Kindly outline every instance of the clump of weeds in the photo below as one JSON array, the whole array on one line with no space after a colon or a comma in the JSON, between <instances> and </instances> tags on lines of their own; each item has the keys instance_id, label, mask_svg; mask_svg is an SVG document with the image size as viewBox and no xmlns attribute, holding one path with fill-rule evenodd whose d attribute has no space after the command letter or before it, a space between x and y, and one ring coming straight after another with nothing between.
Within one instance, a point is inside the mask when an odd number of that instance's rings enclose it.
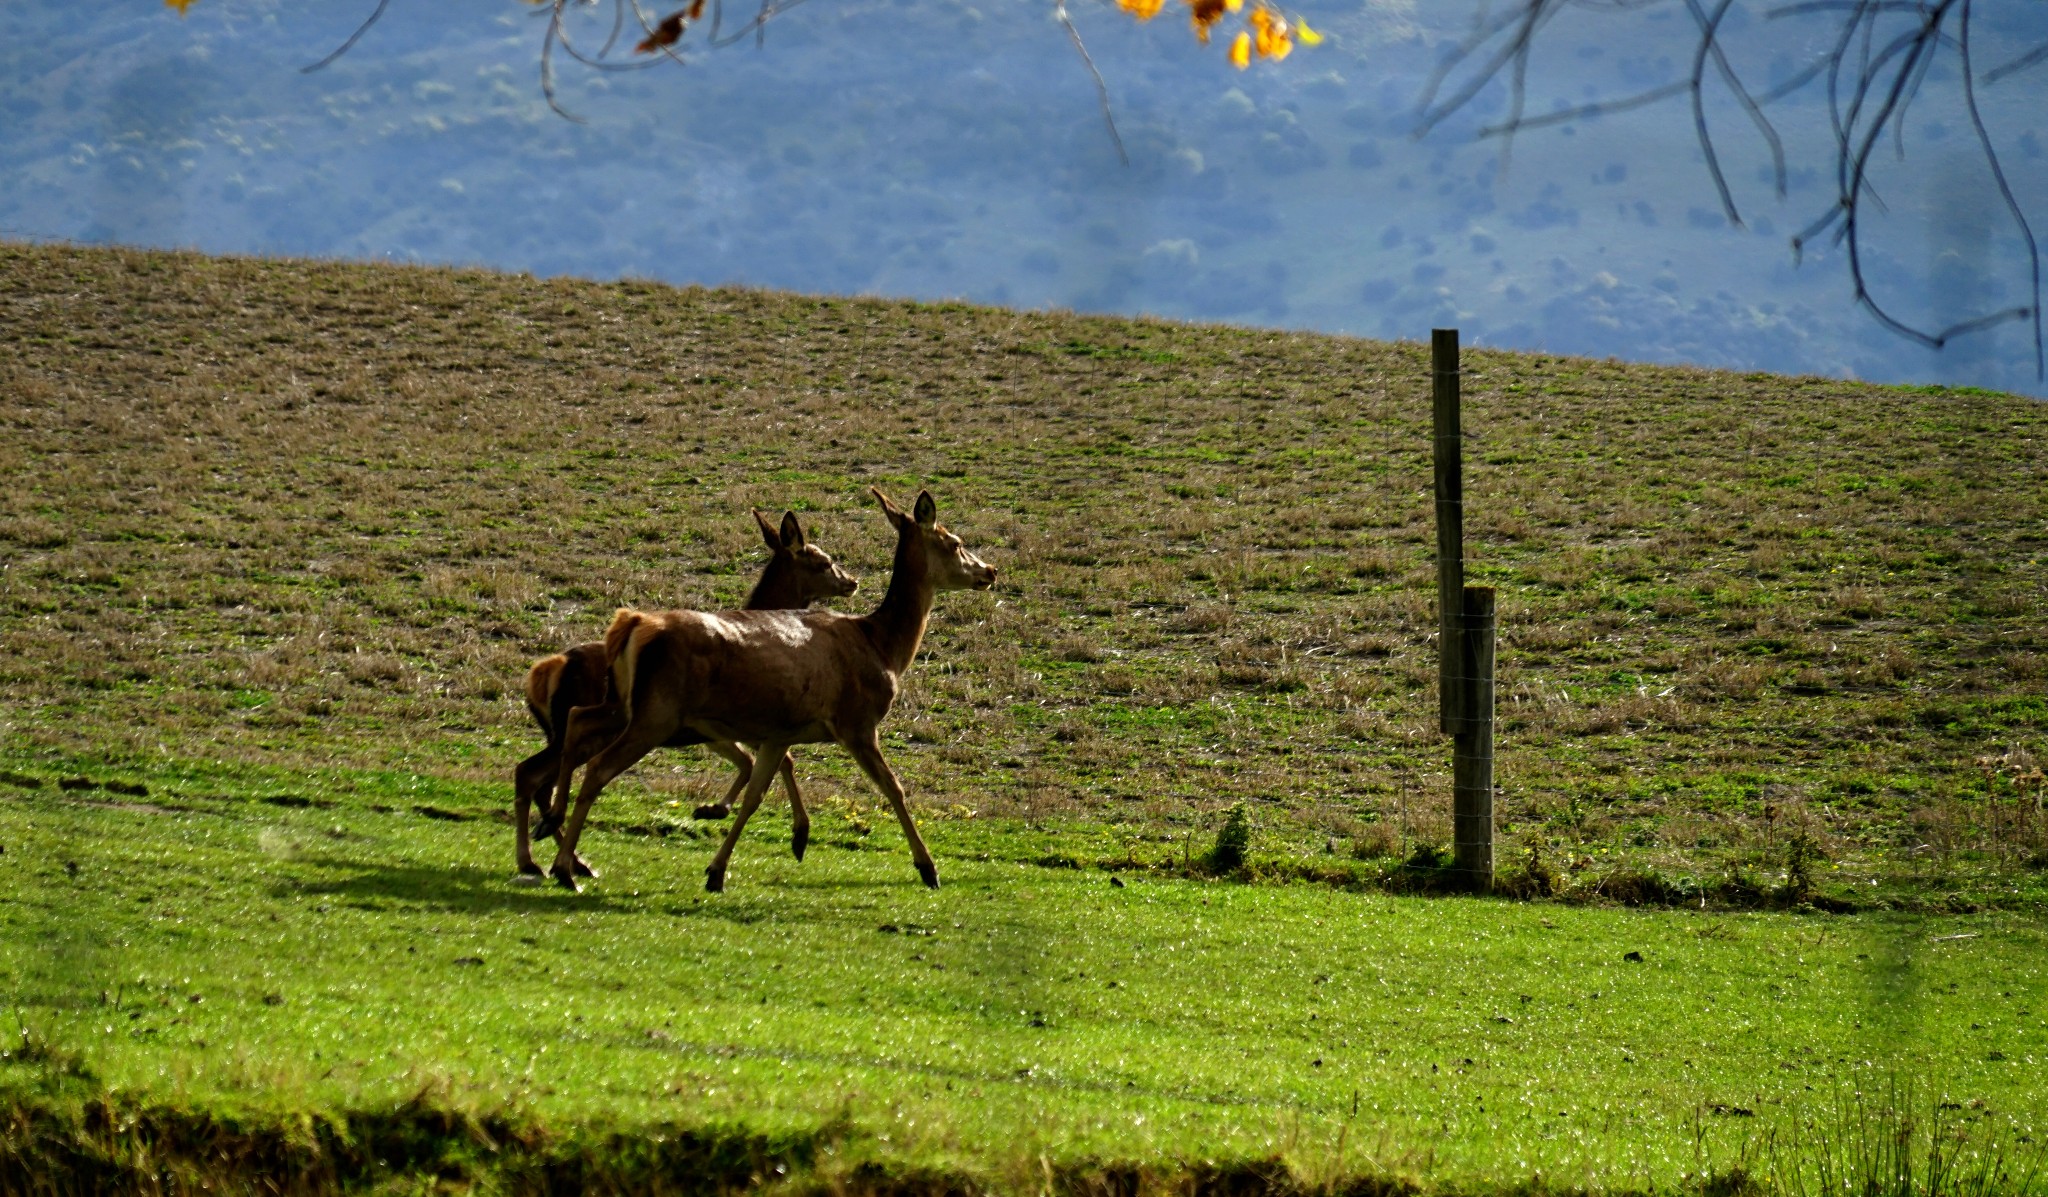
<instances>
[{"instance_id":1,"label":"clump of weeds","mask_svg":"<svg viewBox=\"0 0 2048 1197\"><path fill-rule=\"evenodd\" d=\"M1209 872L1220 875L1233 872L1243 867L1247 860L1250 848L1252 829L1249 815L1243 803L1237 803L1230 808L1217 832L1214 842L1204 862Z\"/></svg>"}]
</instances>

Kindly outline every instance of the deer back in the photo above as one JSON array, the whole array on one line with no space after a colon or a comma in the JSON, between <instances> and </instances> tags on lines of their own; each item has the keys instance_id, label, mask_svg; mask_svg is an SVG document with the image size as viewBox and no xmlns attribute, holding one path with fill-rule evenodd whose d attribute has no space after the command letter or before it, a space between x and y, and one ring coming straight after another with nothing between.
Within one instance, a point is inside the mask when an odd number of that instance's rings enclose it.
<instances>
[{"instance_id":1,"label":"deer back","mask_svg":"<svg viewBox=\"0 0 2048 1197\"><path fill-rule=\"evenodd\" d=\"M833 738L836 729L878 723L897 695L897 679L876 651L862 620L833 612L751 611L712 613L678 611L651 613L621 610L607 635L615 692L624 697L635 722L653 721L719 738L753 742L775 739L802 742Z\"/></svg>"}]
</instances>

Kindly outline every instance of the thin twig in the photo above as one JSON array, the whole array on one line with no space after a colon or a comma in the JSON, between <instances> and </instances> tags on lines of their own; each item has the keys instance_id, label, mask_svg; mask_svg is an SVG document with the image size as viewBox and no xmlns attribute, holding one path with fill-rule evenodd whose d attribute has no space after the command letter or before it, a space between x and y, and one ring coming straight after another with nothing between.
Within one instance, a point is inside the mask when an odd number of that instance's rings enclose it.
<instances>
[{"instance_id":1,"label":"thin twig","mask_svg":"<svg viewBox=\"0 0 2048 1197\"><path fill-rule=\"evenodd\" d=\"M2048 43L2044 43L2021 57L1992 70L1985 75L1983 82L1988 85L2008 76L2048 60Z\"/></svg>"},{"instance_id":2,"label":"thin twig","mask_svg":"<svg viewBox=\"0 0 2048 1197\"><path fill-rule=\"evenodd\" d=\"M321 60L301 69L302 74L312 73L321 70L348 52L380 18L388 7L390 0L378 0L376 7L367 19L337 48Z\"/></svg>"},{"instance_id":3,"label":"thin twig","mask_svg":"<svg viewBox=\"0 0 2048 1197\"><path fill-rule=\"evenodd\" d=\"M1696 50L1689 86L1691 95L1696 135L1725 214L1730 223L1739 226L1743 223L1718 159L1705 116L1703 79L1705 66L1712 52L1717 27L1734 0L1721 0L1711 17L1699 11L1697 0L1686 0L1687 7L1694 13L1701 26L1701 34Z\"/></svg>"},{"instance_id":4,"label":"thin twig","mask_svg":"<svg viewBox=\"0 0 2048 1197\"><path fill-rule=\"evenodd\" d=\"M1775 129L1728 60L1715 34L1723 15L1717 12L1710 27L1703 27L1702 37L1710 43L1712 56L1717 70L1767 144L1772 159L1775 191L1782 198L1787 192L1787 173L1782 142ZM1697 22L1704 17L1695 0L1686 0Z\"/></svg>"},{"instance_id":5,"label":"thin twig","mask_svg":"<svg viewBox=\"0 0 2048 1197\"><path fill-rule=\"evenodd\" d=\"M2000 158L1983 121L1971 76L1970 35L1971 2L1964 0L1961 13L1958 49L1961 65L1961 78L1965 105L1986 160L2010 215L2020 229L2029 254L2031 308L2018 309L2016 318L2031 320L2038 378L2048 377L2048 357L2044 357L2043 321L2041 307L2041 263L2038 243L2005 175Z\"/></svg>"},{"instance_id":6,"label":"thin twig","mask_svg":"<svg viewBox=\"0 0 2048 1197\"><path fill-rule=\"evenodd\" d=\"M1129 159L1115 124L1109 96L1104 79L1094 63L1076 27L1070 18L1063 2L1056 5L1056 15L1066 29L1072 42L1094 80L1106 125L1121 164L1128 167Z\"/></svg>"},{"instance_id":7,"label":"thin twig","mask_svg":"<svg viewBox=\"0 0 2048 1197\"><path fill-rule=\"evenodd\" d=\"M1615 100L1590 103L1571 108L1556 110L1540 116L1521 118L1511 125L1505 124L1482 127L1477 134L1483 138L1505 135L1643 107L1685 92L1691 87L1688 81L1678 81L1636 95Z\"/></svg>"},{"instance_id":8,"label":"thin twig","mask_svg":"<svg viewBox=\"0 0 2048 1197\"><path fill-rule=\"evenodd\" d=\"M548 13L548 22L540 60L540 79L544 97L550 108L560 116L574 123L583 124L588 122L563 108L557 100L554 81L552 56L555 43L561 35L562 16L567 0L553 0Z\"/></svg>"},{"instance_id":9,"label":"thin twig","mask_svg":"<svg viewBox=\"0 0 2048 1197\"><path fill-rule=\"evenodd\" d=\"M625 0L614 0L614 24L610 34L597 56L601 59L607 57L616 44L624 28L627 5Z\"/></svg>"}]
</instances>

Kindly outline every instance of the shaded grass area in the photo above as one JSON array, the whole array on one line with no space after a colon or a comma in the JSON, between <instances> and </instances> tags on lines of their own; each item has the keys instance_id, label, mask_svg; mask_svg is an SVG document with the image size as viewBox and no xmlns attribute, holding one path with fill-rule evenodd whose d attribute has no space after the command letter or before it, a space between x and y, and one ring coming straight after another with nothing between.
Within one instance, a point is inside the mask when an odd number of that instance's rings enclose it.
<instances>
[{"instance_id":1,"label":"shaded grass area","mask_svg":"<svg viewBox=\"0 0 2048 1197\"><path fill-rule=\"evenodd\" d=\"M1671 1190L1760 1163L1769 1131L1792 1135L1838 1097L1911 1077L1983 1143L2016 1144L2048 1115L2037 1073L2048 1057L2048 931L2034 915L1691 913L1344 893L1325 888L1105 875L996 858L983 821L935 821L928 832L948 885L935 895L914 884L893 827L862 836L846 814L827 816L807 862L787 859L779 812L741 855L749 882L715 898L698 891L712 845L659 798L625 799L585 842L603 883L585 896L512 883L488 787L436 782L408 792L428 815L337 774L284 796L260 778L192 769L185 784L118 801L50 789L0 800L0 967L29 1057L0 1060L0 1100L12 1108L9 1152L81 1150L119 1125L170 1151L179 1125L240 1128L283 1151L312 1152L338 1185L440 1175L525 1191L563 1168L655 1190L719 1159L767 1178L778 1164L826 1185L860 1175L882 1189L919 1176L948 1189L1040 1190L1046 1169L1074 1179L1126 1168L1170 1189L1210 1166L1250 1193L1402 1182L1453 1193L1526 1185ZM383 1119L412 1130L401 1158L367 1149ZM1058 832L1009 829L1000 838L1056 842ZM673 822L667 837L628 831Z\"/></svg>"}]
</instances>

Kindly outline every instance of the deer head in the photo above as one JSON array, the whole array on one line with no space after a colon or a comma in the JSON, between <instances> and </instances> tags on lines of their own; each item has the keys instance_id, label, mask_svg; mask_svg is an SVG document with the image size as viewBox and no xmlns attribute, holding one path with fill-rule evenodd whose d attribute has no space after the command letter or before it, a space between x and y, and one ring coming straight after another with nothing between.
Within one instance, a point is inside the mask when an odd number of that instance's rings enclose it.
<instances>
[{"instance_id":1,"label":"deer head","mask_svg":"<svg viewBox=\"0 0 2048 1197\"><path fill-rule=\"evenodd\" d=\"M826 552L809 542L794 512L785 512L779 531L757 508L753 513L772 558L770 571L786 573L788 587L799 601L788 603L790 607L801 607L820 600L851 595L857 591L860 582L835 562Z\"/></svg>"},{"instance_id":2,"label":"deer head","mask_svg":"<svg viewBox=\"0 0 2048 1197\"><path fill-rule=\"evenodd\" d=\"M878 489L870 488L899 534L899 562L905 548L913 546L922 553L925 576L934 590L989 589L995 584L997 570L967 550L959 538L936 521L936 504L928 491L921 491L911 513L907 514Z\"/></svg>"}]
</instances>

